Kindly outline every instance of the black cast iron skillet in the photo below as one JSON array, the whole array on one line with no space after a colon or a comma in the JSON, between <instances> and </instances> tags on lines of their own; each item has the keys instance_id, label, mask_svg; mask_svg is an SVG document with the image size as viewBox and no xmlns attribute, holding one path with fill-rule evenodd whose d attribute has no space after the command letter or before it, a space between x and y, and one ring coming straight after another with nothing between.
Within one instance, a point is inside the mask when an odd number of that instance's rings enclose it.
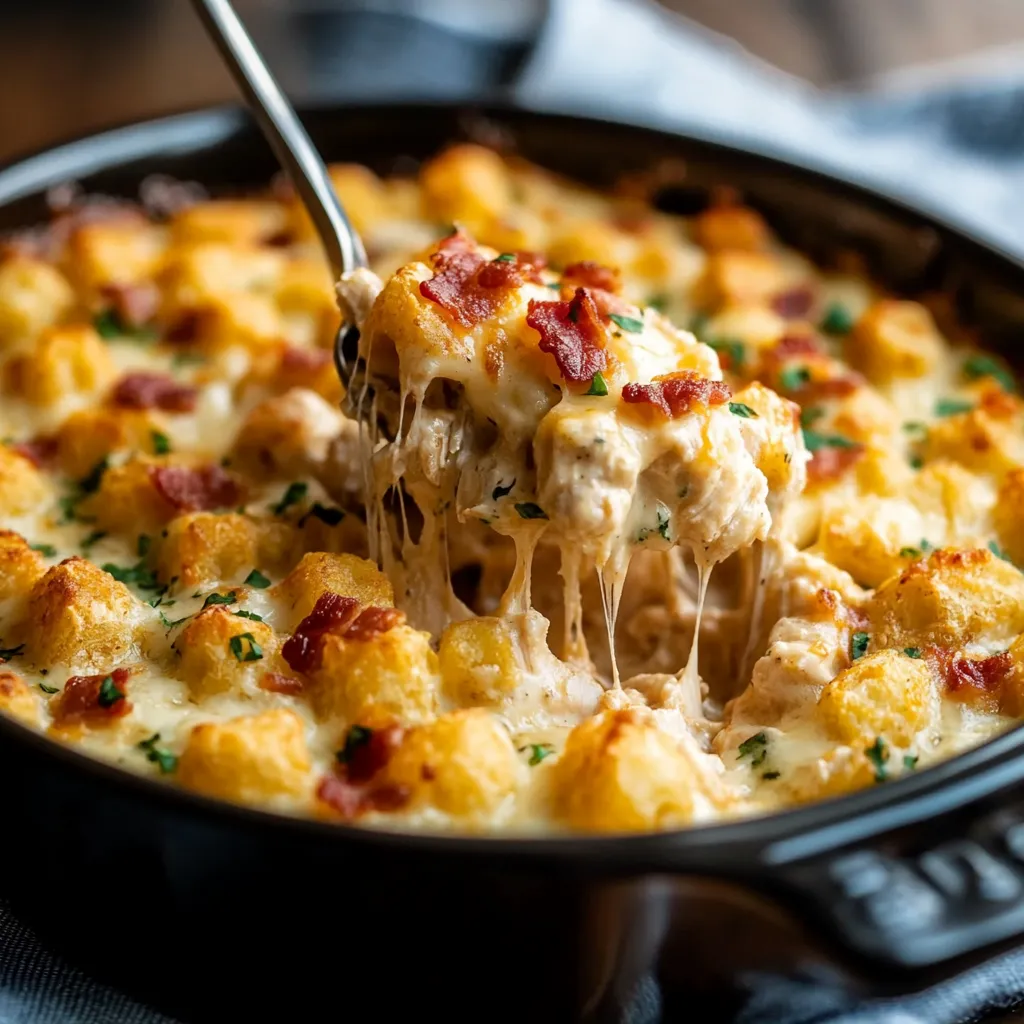
<instances>
[{"instance_id":1,"label":"black cast iron skillet","mask_svg":"<svg viewBox=\"0 0 1024 1024\"><path fill-rule=\"evenodd\" d=\"M219 803L106 766L0 717L0 889L21 914L74 961L188 1021L423 1018L480 1021L638 1020L637 983L660 986L666 1020L721 1020L762 972L809 972L868 994L911 991L1007 947L1024 931L1024 731L1019 729L942 765L846 798L765 818L650 836L520 840L397 835L291 819ZM601 186L667 158L685 161L686 178L659 197L667 210L698 210L712 185L737 185L786 239L826 262L847 247L863 253L875 275L901 293L943 290L987 344L1012 356L1024 325L1024 265L926 215L814 171L707 141L592 120L511 110L467 111L448 106L382 106L308 111L305 123L327 159L364 161L382 172L398 169L469 133L497 136L542 165ZM44 190L73 178L90 191L134 196L143 177L156 172L230 191L261 186L276 172L275 160L245 114L229 107L130 126L49 150L0 171L0 230L45 220Z\"/></svg>"}]
</instances>

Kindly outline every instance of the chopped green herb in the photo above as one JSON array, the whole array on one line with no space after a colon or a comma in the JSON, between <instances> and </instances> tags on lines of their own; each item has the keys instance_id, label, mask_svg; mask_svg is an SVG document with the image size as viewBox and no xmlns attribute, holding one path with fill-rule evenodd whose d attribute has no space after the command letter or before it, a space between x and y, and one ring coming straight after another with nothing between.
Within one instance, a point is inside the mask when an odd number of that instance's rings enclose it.
<instances>
[{"instance_id":1,"label":"chopped green herb","mask_svg":"<svg viewBox=\"0 0 1024 1024\"><path fill-rule=\"evenodd\" d=\"M151 539L148 535L142 534L137 537L137 553L140 558L144 558L149 552L152 543Z\"/></svg>"},{"instance_id":2,"label":"chopped green herb","mask_svg":"<svg viewBox=\"0 0 1024 1024\"><path fill-rule=\"evenodd\" d=\"M920 470L924 464L924 459L918 455L913 455L908 460L910 467L916 470Z\"/></svg>"},{"instance_id":3,"label":"chopped green herb","mask_svg":"<svg viewBox=\"0 0 1024 1024\"><path fill-rule=\"evenodd\" d=\"M216 605L228 605L237 603L238 599L237 594L234 590L226 594L215 592L207 596L202 607L204 608Z\"/></svg>"},{"instance_id":4,"label":"chopped green herb","mask_svg":"<svg viewBox=\"0 0 1024 1024\"><path fill-rule=\"evenodd\" d=\"M965 376L969 379L974 380L984 377L991 377L997 381L1006 392L1016 392L1016 383L1011 372L996 359L990 356L978 354L970 357L964 362L963 369Z\"/></svg>"},{"instance_id":5,"label":"chopped green herb","mask_svg":"<svg viewBox=\"0 0 1024 1024\"><path fill-rule=\"evenodd\" d=\"M660 536L666 541L670 541L669 529L671 518L669 509L663 504L659 502L657 509L657 517L658 525L657 530Z\"/></svg>"},{"instance_id":6,"label":"chopped green herb","mask_svg":"<svg viewBox=\"0 0 1024 1024\"><path fill-rule=\"evenodd\" d=\"M164 627L169 630L176 628L188 620L192 616L187 616L175 620L171 620L161 611L159 614L160 620Z\"/></svg>"},{"instance_id":7,"label":"chopped green herb","mask_svg":"<svg viewBox=\"0 0 1024 1024\"><path fill-rule=\"evenodd\" d=\"M915 559L920 557L922 554L922 550L916 547L908 546L900 549L899 553L899 557L904 558L911 558Z\"/></svg>"},{"instance_id":8,"label":"chopped green herb","mask_svg":"<svg viewBox=\"0 0 1024 1024\"><path fill-rule=\"evenodd\" d=\"M40 690L45 693L51 695L55 693L59 692L59 687L54 687L46 684L40 683L38 685Z\"/></svg>"},{"instance_id":9,"label":"chopped green herb","mask_svg":"<svg viewBox=\"0 0 1024 1024\"><path fill-rule=\"evenodd\" d=\"M19 656L23 652L26 645L23 643L15 647L9 648L0 648L0 661L7 661L14 657Z\"/></svg>"},{"instance_id":10,"label":"chopped green herb","mask_svg":"<svg viewBox=\"0 0 1024 1024\"><path fill-rule=\"evenodd\" d=\"M171 452L171 444L169 439L166 434L158 431L151 431L151 439L154 453L158 455L164 455Z\"/></svg>"},{"instance_id":11,"label":"chopped green herb","mask_svg":"<svg viewBox=\"0 0 1024 1024\"><path fill-rule=\"evenodd\" d=\"M800 420L802 428L810 427L814 423L825 415L826 410L819 406L811 406L802 410Z\"/></svg>"},{"instance_id":12,"label":"chopped green herb","mask_svg":"<svg viewBox=\"0 0 1024 1024\"><path fill-rule=\"evenodd\" d=\"M98 542L106 537L107 533L103 531L93 531L82 540L80 546L83 552L88 552Z\"/></svg>"},{"instance_id":13,"label":"chopped green herb","mask_svg":"<svg viewBox=\"0 0 1024 1024\"><path fill-rule=\"evenodd\" d=\"M740 758L749 756L751 760L751 767L755 768L760 766L766 759L768 738L765 732L759 732L738 745L738 754Z\"/></svg>"},{"instance_id":14,"label":"chopped green herb","mask_svg":"<svg viewBox=\"0 0 1024 1024\"><path fill-rule=\"evenodd\" d=\"M827 334L838 335L848 334L854 327L855 321L852 315L846 307L840 303L834 302L828 306L820 325L820 329Z\"/></svg>"},{"instance_id":15,"label":"chopped green herb","mask_svg":"<svg viewBox=\"0 0 1024 1024\"><path fill-rule=\"evenodd\" d=\"M795 391L799 390L810 381L811 377L809 369L803 366L794 366L783 369L779 375L780 386L787 391Z\"/></svg>"},{"instance_id":16,"label":"chopped green herb","mask_svg":"<svg viewBox=\"0 0 1024 1024\"><path fill-rule=\"evenodd\" d=\"M101 566L102 570L108 573L120 582L136 586L139 590L154 590L159 589L160 585L154 572L148 569L144 563L140 562L130 567L119 566L113 563L105 563Z\"/></svg>"},{"instance_id":17,"label":"chopped green herb","mask_svg":"<svg viewBox=\"0 0 1024 1024\"><path fill-rule=\"evenodd\" d=\"M747 405L743 403L735 402L729 402L728 407L730 412L742 418L758 418L757 412Z\"/></svg>"},{"instance_id":18,"label":"chopped green herb","mask_svg":"<svg viewBox=\"0 0 1024 1024\"><path fill-rule=\"evenodd\" d=\"M721 356L725 355L728 360L728 369L738 371L743 365L745 361L745 348L743 342L733 339L709 339L704 342Z\"/></svg>"},{"instance_id":19,"label":"chopped green herb","mask_svg":"<svg viewBox=\"0 0 1024 1024\"><path fill-rule=\"evenodd\" d=\"M505 252L495 258L493 262L515 262L517 257L515 253Z\"/></svg>"},{"instance_id":20,"label":"chopped green herb","mask_svg":"<svg viewBox=\"0 0 1024 1024\"><path fill-rule=\"evenodd\" d=\"M238 617L240 617L254 621L260 622L264 622L263 617L256 613L246 610L236 610L233 614Z\"/></svg>"},{"instance_id":21,"label":"chopped green herb","mask_svg":"<svg viewBox=\"0 0 1024 1024\"><path fill-rule=\"evenodd\" d=\"M608 318L623 330L630 333L642 333L644 325L642 320L636 318L624 316L616 313L611 313Z\"/></svg>"},{"instance_id":22,"label":"chopped green herb","mask_svg":"<svg viewBox=\"0 0 1024 1024\"><path fill-rule=\"evenodd\" d=\"M922 655L921 649L917 647L908 647L904 649L904 654L913 659L920 659Z\"/></svg>"},{"instance_id":23,"label":"chopped green herb","mask_svg":"<svg viewBox=\"0 0 1024 1024\"><path fill-rule=\"evenodd\" d=\"M90 494L98 490L104 474L109 467L109 459L105 457L98 462L93 467L88 474L77 483L78 489L84 494Z\"/></svg>"},{"instance_id":24,"label":"chopped green herb","mask_svg":"<svg viewBox=\"0 0 1024 1024\"><path fill-rule=\"evenodd\" d=\"M553 290L561 290L561 281L552 281L546 283L546 287Z\"/></svg>"},{"instance_id":25,"label":"chopped green herb","mask_svg":"<svg viewBox=\"0 0 1024 1024\"><path fill-rule=\"evenodd\" d=\"M857 631L852 634L850 645L850 652L851 660L854 661L865 655L869 642L869 633Z\"/></svg>"},{"instance_id":26,"label":"chopped green herb","mask_svg":"<svg viewBox=\"0 0 1024 1024\"><path fill-rule=\"evenodd\" d=\"M337 761L344 764L350 763L358 750L370 742L373 734L373 729L360 725L352 725L346 735L342 749L335 754Z\"/></svg>"},{"instance_id":27,"label":"chopped green herb","mask_svg":"<svg viewBox=\"0 0 1024 1024\"><path fill-rule=\"evenodd\" d=\"M527 502L523 503L516 503L514 507L519 517L526 520L537 519L548 519L549 517L540 506L532 502Z\"/></svg>"},{"instance_id":28,"label":"chopped green herb","mask_svg":"<svg viewBox=\"0 0 1024 1024\"><path fill-rule=\"evenodd\" d=\"M57 554L57 550L52 544L44 544L31 545L31 550L35 551L41 554L45 557L53 557Z\"/></svg>"},{"instance_id":29,"label":"chopped green herb","mask_svg":"<svg viewBox=\"0 0 1024 1024\"><path fill-rule=\"evenodd\" d=\"M271 586L271 580L260 572L259 570L254 568L246 578L243 584L259 589L265 589Z\"/></svg>"},{"instance_id":30,"label":"chopped green herb","mask_svg":"<svg viewBox=\"0 0 1024 1024\"><path fill-rule=\"evenodd\" d=\"M514 479L509 485L505 486L499 485L494 488L492 492L492 500L496 501L501 498L508 495L515 486L516 480Z\"/></svg>"},{"instance_id":31,"label":"chopped green herb","mask_svg":"<svg viewBox=\"0 0 1024 1024\"><path fill-rule=\"evenodd\" d=\"M934 546L925 538L922 538L919 544L921 551L926 553L934 550Z\"/></svg>"},{"instance_id":32,"label":"chopped green herb","mask_svg":"<svg viewBox=\"0 0 1024 1024\"><path fill-rule=\"evenodd\" d=\"M935 414L940 417L947 417L971 411L974 407L973 403L969 401L954 399L939 399L935 406Z\"/></svg>"},{"instance_id":33,"label":"chopped green herb","mask_svg":"<svg viewBox=\"0 0 1024 1024\"><path fill-rule=\"evenodd\" d=\"M249 662L261 660L264 652L251 633L247 632L230 638L229 647L231 652L239 662Z\"/></svg>"},{"instance_id":34,"label":"chopped green herb","mask_svg":"<svg viewBox=\"0 0 1024 1024\"><path fill-rule=\"evenodd\" d=\"M912 434L923 434L927 432L927 424L921 421L905 421L902 425L902 429L905 433Z\"/></svg>"},{"instance_id":35,"label":"chopped green herb","mask_svg":"<svg viewBox=\"0 0 1024 1024\"><path fill-rule=\"evenodd\" d=\"M172 360L172 367L180 369L190 366L201 365L205 363L207 359L203 356L195 353L177 353Z\"/></svg>"},{"instance_id":36,"label":"chopped green herb","mask_svg":"<svg viewBox=\"0 0 1024 1024\"><path fill-rule=\"evenodd\" d=\"M709 314L702 312L696 312L690 320L689 331L703 341L702 335L706 332L710 319ZM711 344L709 341L705 343Z\"/></svg>"},{"instance_id":37,"label":"chopped green herb","mask_svg":"<svg viewBox=\"0 0 1024 1024\"><path fill-rule=\"evenodd\" d=\"M118 687L114 682L112 676L107 676L102 680L98 694L97 700L100 708L109 708L114 705L117 701L124 699L125 694Z\"/></svg>"},{"instance_id":38,"label":"chopped green herb","mask_svg":"<svg viewBox=\"0 0 1024 1024\"><path fill-rule=\"evenodd\" d=\"M606 382L603 376L600 372L595 372L588 390L585 394L588 396L597 396L602 397L608 395L608 390Z\"/></svg>"},{"instance_id":39,"label":"chopped green herb","mask_svg":"<svg viewBox=\"0 0 1024 1024\"><path fill-rule=\"evenodd\" d=\"M280 501L271 507L271 511L276 515L283 515L287 509L303 500L308 492L308 484L304 482L294 482L289 485Z\"/></svg>"},{"instance_id":40,"label":"chopped green herb","mask_svg":"<svg viewBox=\"0 0 1024 1024\"><path fill-rule=\"evenodd\" d=\"M802 432L805 446L809 451L814 452L826 448L837 448L848 449L857 447L856 443L841 435L835 434L824 434L805 427Z\"/></svg>"},{"instance_id":41,"label":"chopped green herb","mask_svg":"<svg viewBox=\"0 0 1024 1024\"><path fill-rule=\"evenodd\" d=\"M535 766L539 764L554 752L552 745L544 743L531 744L521 750L525 750L530 749L531 755L528 762L529 766Z\"/></svg>"},{"instance_id":42,"label":"chopped green herb","mask_svg":"<svg viewBox=\"0 0 1024 1024\"><path fill-rule=\"evenodd\" d=\"M769 771L762 774L762 779L771 781L777 779L781 776L781 772L777 771Z\"/></svg>"},{"instance_id":43,"label":"chopped green herb","mask_svg":"<svg viewBox=\"0 0 1024 1024\"><path fill-rule=\"evenodd\" d=\"M1012 559L1009 556L999 545L994 539L987 544L988 549L997 557L1005 561L1012 563Z\"/></svg>"},{"instance_id":44,"label":"chopped green herb","mask_svg":"<svg viewBox=\"0 0 1024 1024\"><path fill-rule=\"evenodd\" d=\"M298 525L302 527L310 517L316 518L328 526L333 527L338 525L345 517L345 512L339 508L325 506L318 502L314 502L311 508L300 520Z\"/></svg>"},{"instance_id":45,"label":"chopped green herb","mask_svg":"<svg viewBox=\"0 0 1024 1024\"><path fill-rule=\"evenodd\" d=\"M653 294L647 299L646 304L656 310L663 313L670 302L670 298L667 294Z\"/></svg>"},{"instance_id":46,"label":"chopped green herb","mask_svg":"<svg viewBox=\"0 0 1024 1024\"><path fill-rule=\"evenodd\" d=\"M872 745L864 750L865 754L874 767L875 771L875 782L880 783L887 780L887 762L889 758L889 751L882 737L878 735Z\"/></svg>"},{"instance_id":47,"label":"chopped green herb","mask_svg":"<svg viewBox=\"0 0 1024 1024\"><path fill-rule=\"evenodd\" d=\"M915 770L919 761L919 755L912 755L908 754L903 756L903 764L905 769L910 770Z\"/></svg>"},{"instance_id":48,"label":"chopped green herb","mask_svg":"<svg viewBox=\"0 0 1024 1024\"><path fill-rule=\"evenodd\" d=\"M157 747L156 745L160 738L160 733L154 733L153 735L137 744L138 748L144 752L148 761L157 764L162 774L169 774L176 769L178 762L178 757L166 750Z\"/></svg>"},{"instance_id":49,"label":"chopped green herb","mask_svg":"<svg viewBox=\"0 0 1024 1024\"><path fill-rule=\"evenodd\" d=\"M106 340L120 337L123 333L119 318L113 309L106 309L96 315L93 320L93 325L100 337Z\"/></svg>"}]
</instances>

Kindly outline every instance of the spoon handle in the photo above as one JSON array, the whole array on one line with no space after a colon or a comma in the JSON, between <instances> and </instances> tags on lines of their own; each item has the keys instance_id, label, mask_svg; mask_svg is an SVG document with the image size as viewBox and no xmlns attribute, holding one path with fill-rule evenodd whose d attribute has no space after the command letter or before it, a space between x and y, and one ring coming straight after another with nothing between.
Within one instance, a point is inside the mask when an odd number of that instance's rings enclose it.
<instances>
[{"instance_id":1,"label":"spoon handle","mask_svg":"<svg viewBox=\"0 0 1024 1024\"><path fill-rule=\"evenodd\" d=\"M368 265L360 238L352 228L332 186L326 167L291 105L270 72L229 0L193 0L193 5L232 73L262 131L297 190L324 246L334 277Z\"/></svg>"}]
</instances>

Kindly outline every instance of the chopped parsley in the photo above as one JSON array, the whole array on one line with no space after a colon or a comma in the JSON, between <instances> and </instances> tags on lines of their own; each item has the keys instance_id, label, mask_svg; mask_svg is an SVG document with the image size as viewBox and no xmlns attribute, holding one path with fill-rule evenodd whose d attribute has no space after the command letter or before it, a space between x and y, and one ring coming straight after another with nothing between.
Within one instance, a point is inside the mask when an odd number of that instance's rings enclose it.
<instances>
[{"instance_id":1,"label":"chopped parsley","mask_svg":"<svg viewBox=\"0 0 1024 1024\"><path fill-rule=\"evenodd\" d=\"M739 402L729 402L728 407L730 412L742 418L758 418L757 412L747 405Z\"/></svg>"},{"instance_id":2,"label":"chopped parsley","mask_svg":"<svg viewBox=\"0 0 1024 1024\"><path fill-rule=\"evenodd\" d=\"M869 633L858 631L851 634L850 649L851 662L857 660L865 654L869 643Z\"/></svg>"},{"instance_id":3,"label":"chopped parsley","mask_svg":"<svg viewBox=\"0 0 1024 1024\"><path fill-rule=\"evenodd\" d=\"M263 617L256 613L245 610L237 610L232 613L236 616L258 622L264 622Z\"/></svg>"},{"instance_id":4,"label":"chopped parsley","mask_svg":"<svg viewBox=\"0 0 1024 1024\"><path fill-rule=\"evenodd\" d=\"M93 325L99 335L106 340L125 338L142 342L148 342L156 339L156 333L149 327L136 327L126 324L114 309L108 308L97 314L93 320Z\"/></svg>"},{"instance_id":5,"label":"chopped parsley","mask_svg":"<svg viewBox=\"0 0 1024 1024\"><path fill-rule=\"evenodd\" d=\"M934 546L925 538L922 538L919 544L922 551L926 553L934 550Z\"/></svg>"},{"instance_id":6,"label":"chopped parsley","mask_svg":"<svg viewBox=\"0 0 1024 1024\"><path fill-rule=\"evenodd\" d=\"M6 661L22 654L26 645L23 643L19 645L11 648L0 648L0 661Z\"/></svg>"},{"instance_id":7,"label":"chopped parsley","mask_svg":"<svg viewBox=\"0 0 1024 1024\"><path fill-rule=\"evenodd\" d=\"M643 321L637 318L629 317L614 313L610 313L608 318L623 330L630 333L641 333L643 330Z\"/></svg>"},{"instance_id":8,"label":"chopped parsley","mask_svg":"<svg viewBox=\"0 0 1024 1024\"><path fill-rule=\"evenodd\" d=\"M918 455L913 455L908 460L910 467L916 470L920 470L924 464L924 459Z\"/></svg>"},{"instance_id":9,"label":"chopped parsley","mask_svg":"<svg viewBox=\"0 0 1024 1024\"><path fill-rule=\"evenodd\" d=\"M105 563L101 566L102 570L108 573L117 580L127 585L133 585L142 590L154 590L159 589L160 585L154 572L150 570L141 561L135 565L128 567L120 566L113 563Z\"/></svg>"},{"instance_id":10,"label":"chopped parsley","mask_svg":"<svg viewBox=\"0 0 1024 1024\"><path fill-rule=\"evenodd\" d=\"M780 386L784 389L790 391L794 391L799 390L810 381L811 377L810 370L804 366L787 367L780 372L779 377Z\"/></svg>"},{"instance_id":11,"label":"chopped parsley","mask_svg":"<svg viewBox=\"0 0 1024 1024\"><path fill-rule=\"evenodd\" d=\"M1016 392L1016 383L1010 371L997 360L991 356L978 354L970 357L963 363L963 372L968 379L975 380L985 377L991 377L997 381L1006 392Z\"/></svg>"},{"instance_id":12,"label":"chopped parsley","mask_svg":"<svg viewBox=\"0 0 1024 1024\"><path fill-rule=\"evenodd\" d=\"M827 334L838 335L848 334L854 327L855 321L849 310L841 303L833 302L827 308L820 325L820 329Z\"/></svg>"},{"instance_id":13,"label":"chopped parsley","mask_svg":"<svg viewBox=\"0 0 1024 1024\"><path fill-rule=\"evenodd\" d=\"M809 451L813 452L826 448L837 448L848 449L857 447L856 442L838 434L826 434L804 427L802 431L805 446Z\"/></svg>"},{"instance_id":14,"label":"chopped parsley","mask_svg":"<svg viewBox=\"0 0 1024 1024\"><path fill-rule=\"evenodd\" d=\"M137 745L138 749L145 752L147 761L157 764L162 774L169 774L176 769L178 762L178 756L168 751L157 747L156 745L160 738L160 733L156 732L146 740L140 741Z\"/></svg>"},{"instance_id":15,"label":"chopped parsley","mask_svg":"<svg viewBox=\"0 0 1024 1024\"><path fill-rule=\"evenodd\" d=\"M299 527L303 526L308 519L312 517L317 519L331 527L337 526L345 517L345 512L340 508L325 506L319 502L315 502L310 509L299 521Z\"/></svg>"},{"instance_id":16,"label":"chopped parsley","mask_svg":"<svg viewBox=\"0 0 1024 1024\"><path fill-rule=\"evenodd\" d=\"M103 531L94 531L89 534L81 541L80 545L82 552L88 552L97 543L106 537L107 533Z\"/></svg>"},{"instance_id":17,"label":"chopped parsley","mask_svg":"<svg viewBox=\"0 0 1024 1024\"><path fill-rule=\"evenodd\" d=\"M246 578L243 584L259 589L265 589L271 586L271 580L259 571L255 567Z\"/></svg>"},{"instance_id":18,"label":"chopped parsley","mask_svg":"<svg viewBox=\"0 0 1024 1024\"><path fill-rule=\"evenodd\" d=\"M921 649L917 647L908 647L904 649L904 654L913 659L920 659L922 655Z\"/></svg>"},{"instance_id":19,"label":"chopped parsley","mask_svg":"<svg viewBox=\"0 0 1024 1024\"><path fill-rule=\"evenodd\" d=\"M300 481L291 483L286 490L280 501L271 507L271 511L278 516L282 515L291 507L300 502L305 498L308 491L308 484Z\"/></svg>"},{"instance_id":20,"label":"chopped parsley","mask_svg":"<svg viewBox=\"0 0 1024 1024\"><path fill-rule=\"evenodd\" d=\"M230 591L229 593L223 594L216 592L209 594L204 601L203 608L216 605L228 605L237 603L238 599L236 591Z\"/></svg>"},{"instance_id":21,"label":"chopped parsley","mask_svg":"<svg viewBox=\"0 0 1024 1024\"><path fill-rule=\"evenodd\" d=\"M43 683L38 684L40 690L46 694L51 695L59 692L59 687L50 686Z\"/></svg>"},{"instance_id":22,"label":"chopped parsley","mask_svg":"<svg viewBox=\"0 0 1024 1024\"><path fill-rule=\"evenodd\" d=\"M815 422L825 415L826 410L819 406L810 406L801 411L800 421L803 428L809 427Z\"/></svg>"},{"instance_id":23,"label":"chopped parsley","mask_svg":"<svg viewBox=\"0 0 1024 1024\"><path fill-rule=\"evenodd\" d=\"M84 494L91 494L98 490L104 474L109 467L109 461L106 456L97 462L86 476L77 482L78 489Z\"/></svg>"},{"instance_id":24,"label":"chopped parsley","mask_svg":"<svg viewBox=\"0 0 1024 1024\"><path fill-rule=\"evenodd\" d=\"M543 743L536 743L520 749L523 751L530 750L531 754L528 761L529 766L535 766L541 763L547 757L554 753L554 749L551 744Z\"/></svg>"},{"instance_id":25,"label":"chopped parsley","mask_svg":"<svg viewBox=\"0 0 1024 1024\"><path fill-rule=\"evenodd\" d=\"M751 767L757 768L766 760L768 739L765 732L759 732L738 745L738 753L740 758L749 756Z\"/></svg>"},{"instance_id":26,"label":"chopped parsley","mask_svg":"<svg viewBox=\"0 0 1024 1024\"><path fill-rule=\"evenodd\" d=\"M663 313L669 304L671 299L667 294L658 294L650 295L646 301L648 306L658 311Z\"/></svg>"},{"instance_id":27,"label":"chopped parsley","mask_svg":"<svg viewBox=\"0 0 1024 1024\"><path fill-rule=\"evenodd\" d=\"M923 553L921 548L911 546L907 546L900 549L899 553L899 557L904 558L910 558L915 559L920 557Z\"/></svg>"},{"instance_id":28,"label":"chopped parsley","mask_svg":"<svg viewBox=\"0 0 1024 1024\"><path fill-rule=\"evenodd\" d=\"M875 782L880 783L887 780L887 762L889 758L889 750L882 737L878 736L870 747L865 749L865 754L874 767L875 773Z\"/></svg>"},{"instance_id":29,"label":"chopped parsley","mask_svg":"<svg viewBox=\"0 0 1024 1024\"><path fill-rule=\"evenodd\" d=\"M230 650L238 662L251 662L260 660L264 657L262 648L255 639L252 633L247 632L230 638L229 646Z\"/></svg>"},{"instance_id":30,"label":"chopped parsley","mask_svg":"<svg viewBox=\"0 0 1024 1024\"><path fill-rule=\"evenodd\" d=\"M546 520L549 518L546 512L538 505L532 502L515 503L515 509L520 518L527 520L538 519Z\"/></svg>"},{"instance_id":31,"label":"chopped parsley","mask_svg":"<svg viewBox=\"0 0 1024 1024\"><path fill-rule=\"evenodd\" d=\"M974 408L974 404L969 401L948 398L938 400L935 406L935 415L942 417L948 417L968 412Z\"/></svg>"},{"instance_id":32,"label":"chopped parsley","mask_svg":"<svg viewBox=\"0 0 1024 1024\"><path fill-rule=\"evenodd\" d=\"M902 425L902 429L905 433L912 434L923 434L927 433L927 424L920 421L905 421Z\"/></svg>"},{"instance_id":33,"label":"chopped parsley","mask_svg":"<svg viewBox=\"0 0 1024 1024\"><path fill-rule=\"evenodd\" d=\"M167 435L158 431L151 431L151 439L154 453L158 455L164 455L170 453L172 449L170 441Z\"/></svg>"},{"instance_id":34,"label":"chopped parsley","mask_svg":"<svg viewBox=\"0 0 1024 1024\"><path fill-rule=\"evenodd\" d=\"M762 774L761 778L769 781L777 779L781 776L781 772L777 771L767 771Z\"/></svg>"},{"instance_id":35,"label":"chopped parsley","mask_svg":"<svg viewBox=\"0 0 1024 1024\"><path fill-rule=\"evenodd\" d=\"M499 485L494 488L492 492L492 500L496 501L501 498L508 495L515 486L516 480L514 479L509 485L505 486Z\"/></svg>"},{"instance_id":36,"label":"chopped parsley","mask_svg":"<svg viewBox=\"0 0 1024 1024\"><path fill-rule=\"evenodd\" d=\"M515 253L505 252L495 258L492 262L515 262L517 258Z\"/></svg>"},{"instance_id":37,"label":"chopped parsley","mask_svg":"<svg viewBox=\"0 0 1024 1024\"><path fill-rule=\"evenodd\" d=\"M44 544L31 545L31 550L32 550L41 554L45 557L53 557L57 554L57 550L52 544Z\"/></svg>"},{"instance_id":38,"label":"chopped parsley","mask_svg":"<svg viewBox=\"0 0 1024 1024\"><path fill-rule=\"evenodd\" d=\"M670 541L669 530L671 516L669 510L666 506L659 502L657 509L657 517L658 525L657 530L660 536L666 541Z\"/></svg>"},{"instance_id":39,"label":"chopped parsley","mask_svg":"<svg viewBox=\"0 0 1024 1024\"><path fill-rule=\"evenodd\" d=\"M137 539L137 553L140 558L144 558L148 554L151 547L151 537L144 534L140 534Z\"/></svg>"},{"instance_id":40,"label":"chopped parsley","mask_svg":"<svg viewBox=\"0 0 1024 1024\"><path fill-rule=\"evenodd\" d=\"M89 472L85 477L75 483L71 492L58 499L58 504L61 510L63 522L71 522L77 518L77 506L85 497L96 492L109 465L108 459L104 456Z\"/></svg>"},{"instance_id":41,"label":"chopped parsley","mask_svg":"<svg viewBox=\"0 0 1024 1024\"><path fill-rule=\"evenodd\" d=\"M742 341L732 339L711 339L704 342L718 354L727 356L730 370L739 370L745 361L745 349Z\"/></svg>"},{"instance_id":42,"label":"chopped parsley","mask_svg":"<svg viewBox=\"0 0 1024 1024\"><path fill-rule=\"evenodd\" d=\"M360 725L352 725L346 735L342 749L336 753L336 760L344 765L350 763L358 749L369 743L373 734L373 729Z\"/></svg>"},{"instance_id":43,"label":"chopped parsley","mask_svg":"<svg viewBox=\"0 0 1024 1024\"><path fill-rule=\"evenodd\" d=\"M169 630L176 628L188 620L191 616L186 616L176 620L169 620L162 610L159 613L160 621L165 628Z\"/></svg>"},{"instance_id":44,"label":"chopped parsley","mask_svg":"<svg viewBox=\"0 0 1024 1024\"><path fill-rule=\"evenodd\" d=\"M124 699L125 695L118 687L115 683L112 676L107 676L102 680L98 694L97 700L100 707L105 709L111 707L120 700Z\"/></svg>"},{"instance_id":45,"label":"chopped parsley","mask_svg":"<svg viewBox=\"0 0 1024 1024\"><path fill-rule=\"evenodd\" d=\"M584 393L588 396L596 396L603 397L608 395L608 388L605 379L599 371L594 373L589 389Z\"/></svg>"},{"instance_id":46,"label":"chopped parsley","mask_svg":"<svg viewBox=\"0 0 1024 1024\"><path fill-rule=\"evenodd\" d=\"M999 545L994 539L987 544L988 549L997 557L1005 561L1012 563L1012 559L1009 556Z\"/></svg>"},{"instance_id":47,"label":"chopped parsley","mask_svg":"<svg viewBox=\"0 0 1024 1024\"><path fill-rule=\"evenodd\" d=\"M905 769L910 770L915 770L919 761L919 755L914 755L908 754L903 756L903 764Z\"/></svg>"},{"instance_id":48,"label":"chopped parsley","mask_svg":"<svg viewBox=\"0 0 1024 1024\"><path fill-rule=\"evenodd\" d=\"M697 312L692 317L689 326L689 331L702 340L702 335L706 332L710 319L709 314L702 312ZM715 346L710 342L705 342L713 347Z\"/></svg>"}]
</instances>

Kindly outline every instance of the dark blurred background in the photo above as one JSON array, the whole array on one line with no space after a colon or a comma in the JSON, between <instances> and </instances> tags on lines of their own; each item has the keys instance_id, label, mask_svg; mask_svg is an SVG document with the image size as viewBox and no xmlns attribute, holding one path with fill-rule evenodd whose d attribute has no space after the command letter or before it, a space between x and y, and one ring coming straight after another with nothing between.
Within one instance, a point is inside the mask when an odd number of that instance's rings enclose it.
<instances>
[{"instance_id":1,"label":"dark blurred background","mask_svg":"<svg viewBox=\"0 0 1024 1024\"><path fill-rule=\"evenodd\" d=\"M233 89L196 23L187 0L0 0L0 61L4 86L0 93L0 158L105 124L221 100L233 96ZM728 36L767 61L823 87L877 89L899 78L945 78L1024 59L1024 0L662 0L663 5ZM547 0L331 0L238 0L237 6L288 89L303 98L329 94L336 75L342 73L353 47L398 52L404 36L396 11L412 9L440 28L437 36L418 34L414 45L435 68L433 84L439 92L454 88L458 65L445 54L451 30L482 40L479 60L501 73L517 59L516 41L532 38L543 21ZM409 91L410 82L402 80L403 64L376 64L361 75L365 90ZM372 6L378 12L353 35L338 14ZM505 42L488 50L491 39Z\"/></svg>"}]
</instances>

